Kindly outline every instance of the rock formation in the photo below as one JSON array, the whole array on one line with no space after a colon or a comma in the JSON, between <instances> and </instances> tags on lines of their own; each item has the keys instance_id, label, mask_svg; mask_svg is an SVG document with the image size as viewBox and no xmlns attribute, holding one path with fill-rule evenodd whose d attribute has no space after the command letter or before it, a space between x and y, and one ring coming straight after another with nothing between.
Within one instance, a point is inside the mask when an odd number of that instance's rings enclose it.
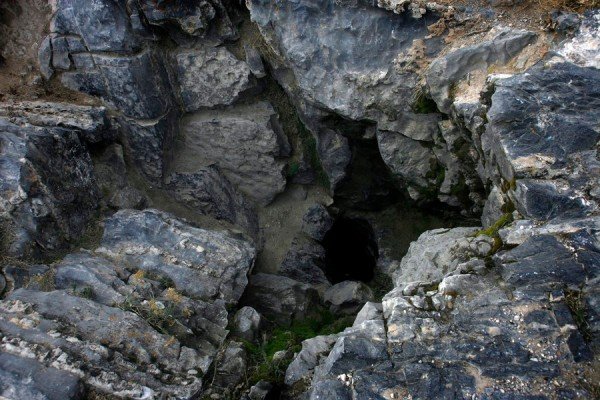
<instances>
[{"instance_id":1,"label":"rock formation","mask_svg":"<svg viewBox=\"0 0 600 400\"><path fill-rule=\"evenodd\" d=\"M574 12L550 9L545 2L426 2L414 0L246 0L149 1L145 0L25 0L0 4L0 397L10 399L509 399L587 399L600 397L600 15L596 2L569 2Z\"/></svg>"}]
</instances>

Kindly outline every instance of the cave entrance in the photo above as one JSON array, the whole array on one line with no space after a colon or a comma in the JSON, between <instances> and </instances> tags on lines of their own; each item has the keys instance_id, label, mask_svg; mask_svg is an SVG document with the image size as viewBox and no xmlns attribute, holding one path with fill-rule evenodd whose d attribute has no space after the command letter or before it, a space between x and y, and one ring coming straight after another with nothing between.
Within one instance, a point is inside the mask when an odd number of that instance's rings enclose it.
<instances>
[{"instance_id":1,"label":"cave entrance","mask_svg":"<svg viewBox=\"0 0 600 400\"><path fill-rule=\"evenodd\" d=\"M325 268L325 273L329 281L333 284L348 280L355 280L368 282L373 279L378 256L378 248L372 227L366 220L355 218L342 217L337 219L325 236L323 244L326 251Z\"/></svg>"}]
</instances>

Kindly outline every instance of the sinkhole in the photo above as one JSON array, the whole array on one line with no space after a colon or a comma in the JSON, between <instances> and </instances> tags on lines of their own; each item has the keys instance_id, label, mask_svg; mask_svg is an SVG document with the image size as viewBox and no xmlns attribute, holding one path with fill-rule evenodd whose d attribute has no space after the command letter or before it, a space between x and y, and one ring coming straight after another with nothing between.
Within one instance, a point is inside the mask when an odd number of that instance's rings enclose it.
<instances>
[{"instance_id":1,"label":"sinkhole","mask_svg":"<svg viewBox=\"0 0 600 400\"><path fill-rule=\"evenodd\" d=\"M329 281L333 284L348 280L355 280L368 282L373 279L376 265L379 254L374 232L370 224L365 219L341 217L336 220L331 229L327 232L323 241L323 245L326 251L325 266L324 271Z\"/></svg>"}]
</instances>

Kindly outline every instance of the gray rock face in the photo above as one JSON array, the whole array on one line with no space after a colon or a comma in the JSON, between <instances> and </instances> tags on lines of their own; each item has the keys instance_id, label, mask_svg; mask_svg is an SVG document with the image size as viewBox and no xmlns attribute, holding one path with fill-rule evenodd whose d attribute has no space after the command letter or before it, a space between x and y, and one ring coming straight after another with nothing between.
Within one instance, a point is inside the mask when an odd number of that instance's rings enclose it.
<instances>
[{"instance_id":1,"label":"gray rock face","mask_svg":"<svg viewBox=\"0 0 600 400\"><path fill-rule=\"evenodd\" d=\"M116 139L116 130L111 125L107 115L105 107L98 107L84 106L65 103L55 103L49 102L35 101L30 102L4 103L0 104L0 116L17 125L29 124L41 127L58 127L73 130L78 133L82 141L89 143L96 143L104 141L110 141Z\"/></svg>"},{"instance_id":2,"label":"gray rock face","mask_svg":"<svg viewBox=\"0 0 600 400\"><path fill-rule=\"evenodd\" d=\"M339 185L346 175L346 170L351 161L352 153L350 148L348 139L342 135L336 134L333 130L325 129L319 136L318 151L322 166L328 177L331 189L335 189Z\"/></svg>"},{"instance_id":3,"label":"gray rock face","mask_svg":"<svg viewBox=\"0 0 600 400\"><path fill-rule=\"evenodd\" d=\"M167 214L154 210L136 211L123 209L105 221L105 229L101 247L96 251L109 257L121 259L123 263L137 265L142 269L173 281L179 291L187 296L207 300L221 299L228 303L235 303L240 298L248 281L247 276L255 258L255 249L246 242L232 237L225 233L208 231L186 225Z\"/></svg>"},{"instance_id":4,"label":"gray rock face","mask_svg":"<svg viewBox=\"0 0 600 400\"><path fill-rule=\"evenodd\" d=\"M325 250L321 244L301 235L297 235L294 239L279 268L278 272L279 274L309 285L313 287L322 294L331 285L326 276L323 269L325 265Z\"/></svg>"},{"instance_id":5,"label":"gray rock face","mask_svg":"<svg viewBox=\"0 0 600 400\"><path fill-rule=\"evenodd\" d=\"M398 269L393 272L395 285L401 287L409 282L430 281L440 281L445 274L452 271L460 264L468 261L473 257L485 257L490 252L493 243L492 239L486 236L472 237L479 228L456 228L451 230L445 229L440 229L424 232L419 239L411 244L406 255L402 260Z\"/></svg>"},{"instance_id":6,"label":"gray rock face","mask_svg":"<svg viewBox=\"0 0 600 400\"><path fill-rule=\"evenodd\" d=\"M597 69L580 67L566 63L558 63L542 68L533 68L528 73L497 81L488 116L489 121L484 139L488 149L496 160L499 174L506 182L514 182L513 202L520 213L526 217L543 220L559 217L576 217L598 212L598 198L593 189L597 184L597 172L600 165L593 151L600 137L599 120L596 110L600 104L600 94L597 90L600 74ZM527 94L521 91L527 87Z\"/></svg>"},{"instance_id":7,"label":"gray rock face","mask_svg":"<svg viewBox=\"0 0 600 400\"><path fill-rule=\"evenodd\" d=\"M270 274L260 273L250 277L248 286L244 295L240 303L253 307L268 319L280 325L288 325L295 319L301 320L315 313L319 302L319 296L316 290L308 285L283 276Z\"/></svg>"},{"instance_id":8,"label":"gray rock face","mask_svg":"<svg viewBox=\"0 0 600 400\"><path fill-rule=\"evenodd\" d=\"M555 227L553 235L532 236L514 249L494 255L495 269L485 268L482 255L473 254L468 262L446 269L453 262L441 256L425 253L422 257L434 259L439 276L446 275L441 281L429 280L429 271L413 277L424 281L404 287L398 286L383 299L383 315L374 309L369 319L360 321L338 336L332 349L328 351L331 341L323 342L320 350L314 350L312 354L320 354L321 361L303 349L287 370L292 379L299 370L305 375L313 374L308 395L312 398L327 398L335 393L336 398L366 398L387 392L390 397L451 398L476 396L482 390L491 396L501 393L518 398L536 396L548 399L547 393L559 393L567 397L589 396L588 392L562 372L565 365L583 371L593 367L585 362L593 357L590 344L581 338L583 334L574 322L565 300L565 292L582 290L588 304L595 304L596 293L592 288L597 277L598 237L588 229L592 226L581 221L581 225ZM437 241L457 250L468 233L460 228L437 233ZM427 241L430 234L424 234L416 243ZM464 366L467 361L478 368L471 369ZM592 317L589 327L597 325ZM417 254L406 256L415 261ZM542 382L535 379L541 376L546 377ZM505 230L520 230L517 226ZM498 285L499 278L506 286ZM595 313L593 305L588 312Z\"/></svg>"},{"instance_id":9,"label":"gray rock face","mask_svg":"<svg viewBox=\"0 0 600 400\"><path fill-rule=\"evenodd\" d=\"M234 188L215 166L200 167L196 173L173 173L165 178L166 187L178 202L185 204L201 214L213 216L239 226L255 239L258 235L258 218L252 206L239 191Z\"/></svg>"},{"instance_id":10,"label":"gray rock face","mask_svg":"<svg viewBox=\"0 0 600 400\"><path fill-rule=\"evenodd\" d=\"M245 306L238 310L234 316L233 323L233 331L235 335L247 341L252 342L256 341L259 337L262 319L261 315L256 310L249 306Z\"/></svg>"},{"instance_id":11,"label":"gray rock face","mask_svg":"<svg viewBox=\"0 0 600 400\"><path fill-rule=\"evenodd\" d=\"M189 398L202 388L201 374L206 374L226 338L228 319L226 305L237 301L247 282L246 276L253 262L254 249L247 243L221 232L205 231L185 224L163 213L151 210L139 211L125 210L117 213L107 221L103 245L95 252L84 251L70 254L50 269L42 269L44 285L29 284L28 289L16 289L0 305L0 325L3 335L0 351L17 356L25 355L46 367L51 366L60 371L55 379L65 379L65 391L72 390L79 378L97 391L119 397L136 398L168 397ZM240 345L225 352L230 355L219 361L225 385L231 375L241 380L246 365L232 362L240 357L246 361ZM17 387L21 391L37 385L24 379ZM69 383L64 370L74 374L75 383ZM242 365L235 372L226 365ZM79 398L66 396L41 398Z\"/></svg>"},{"instance_id":12,"label":"gray rock face","mask_svg":"<svg viewBox=\"0 0 600 400\"><path fill-rule=\"evenodd\" d=\"M185 136L181 151L174 161L173 169L183 172L195 172L195 168L205 165L216 164L230 182L250 198L262 205L268 204L285 186L284 170L285 164L280 158L285 147L280 142L285 139L282 134L277 115L270 104L262 102L251 105L245 105L217 111L208 111L191 114L182 120L182 130Z\"/></svg>"},{"instance_id":13,"label":"gray rock face","mask_svg":"<svg viewBox=\"0 0 600 400\"><path fill-rule=\"evenodd\" d=\"M44 128L28 126L17 126L0 118L0 208L3 218L3 226L8 235L6 241L7 251L15 255L38 252L41 248L50 250L68 247L68 243L78 238L84 231L99 201L99 193L94 176L92 163L87 150L74 130L59 128Z\"/></svg>"},{"instance_id":14,"label":"gray rock face","mask_svg":"<svg viewBox=\"0 0 600 400\"><path fill-rule=\"evenodd\" d=\"M221 33L226 33L226 37L230 38L235 32L230 20L222 4L219 0L215 1L208 1L204 0L191 3L172 3L163 1L158 3L150 0L139 0L137 3L141 11L147 19L150 24L161 26L167 28L174 26L188 35L195 36L202 36L206 35L211 27L217 25L217 30Z\"/></svg>"},{"instance_id":15,"label":"gray rock face","mask_svg":"<svg viewBox=\"0 0 600 400\"><path fill-rule=\"evenodd\" d=\"M246 63L236 59L226 48L202 47L198 49L182 51L176 55L177 71L177 76L183 103L187 112L197 111L202 108L208 108L218 105L230 105L238 96L241 92L251 87L250 76L250 69Z\"/></svg>"},{"instance_id":16,"label":"gray rock face","mask_svg":"<svg viewBox=\"0 0 600 400\"><path fill-rule=\"evenodd\" d=\"M95 173L100 190L107 198L104 199L109 207L120 209L132 208L133 209L140 209L144 207L147 201L144 195L136 189L130 186L127 180L127 169L124 158L123 146L115 143L106 147L101 153L96 155L93 160Z\"/></svg>"},{"instance_id":17,"label":"gray rock face","mask_svg":"<svg viewBox=\"0 0 600 400\"><path fill-rule=\"evenodd\" d=\"M217 366L214 379L212 383L215 386L232 390L241 383L245 376L247 369L246 353L242 343L231 341L227 345L219 354L215 362Z\"/></svg>"},{"instance_id":18,"label":"gray rock face","mask_svg":"<svg viewBox=\"0 0 600 400\"><path fill-rule=\"evenodd\" d=\"M17 356L7 353L0 353L0 395L8 399L15 398L38 400L74 400L83 399L84 389L78 377L68 372L53 368L47 368L35 360L30 358Z\"/></svg>"},{"instance_id":19,"label":"gray rock face","mask_svg":"<svg viewBox=\"0 0 600 400\"><path fill-rule=\"evenodd\" d=\"M401 110L410 96L417 81L415 74L402 71L402 67L396 67L396 59L400 54L408 51L412 44L412 40L427 36L426 26L435 21L433 15L427 13L423 19L413 19L406 13L398 15L379 8L366 1L342 2L330 0L280 4L265 0L253 0L248 2L252 20L258 24L261 32L283 58L287 67L292 71L303 98L310 103L356 120L377 116L384 110Z\"/></svg>"},{"instance_id":20,"label":"gray rock face","mask_svg":"<svg viewBox=\"0 0 600 400\"><path fill-rule=\"evenodd\" d=\"M313 239L320 242L324 239L326 234L331 228L333 226L334 220L329 213L326 207L320 204L315 205L310 207L303 217L302 231L307 235Z\"/></svg>"},{"instance_id":21,"label":"gray rock face","mask_svg":"<svg viewBox=\"0 0 600 400\"><path fill-rule=\"evenodd\" d=\"M520 30L503 29L493 39L451 52L448 56L436 59L430 66L426 74L427 82L431 96L441 111L448 114L453 101L450 89L452 85L472 71L479 69L485 70L489 66L495 64L504 65L517 55L522 49L536 39L536 35L532 32Z\"/></svg>"},{"instance_id":22,"label":"gray rock face","mask_svg":"<svg viewBox=\"0 0 600 400\"><path fill-rule=\"evenodd\" d=\"M365 284L361 282L351 281L343 281L332 286L325 291L324 298L326 305L329 305L330 309L333 313L344 313L351 314L355 313L362 308L365 303L373 299L373 294L370 288Z\"/></svg>"}]
</instances>

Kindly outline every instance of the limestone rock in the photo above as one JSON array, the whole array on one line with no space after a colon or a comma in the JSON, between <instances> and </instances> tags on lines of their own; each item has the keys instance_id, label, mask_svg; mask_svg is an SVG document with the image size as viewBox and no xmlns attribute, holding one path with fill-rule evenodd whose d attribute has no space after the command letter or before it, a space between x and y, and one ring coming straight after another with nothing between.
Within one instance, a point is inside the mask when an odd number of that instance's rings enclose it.
<instances>
[{"instance_id":1,"label":"limestone rock","mask_svg":"<svg viewBox=\"0 0 600 400\"><path fill-rule=\"evenodd\" d=\"M535 33L522 30L502 29L495 37L490 40L456 50L444 57L436 59L430 66L426 75L430 94L440 110L445 113L449 113L452 102L451 86L471 72L477 69L485 70L492 64L504 65L517 55L523 48L534 41L536 37Z\"/></svg>"},{"instance_id":2,"label":"limestone rock","mask_svg":"<svg viewBox=\"0 0 600 400\"><path fill-rule=\"evenodd\" d=\"M7 251L15 255L38 252L42 248L46 250L54 250L68 247L69 242L76 240L84 231L99 201L99 194L89 153L74 130L62 128L44 128L25 125L19 127L0 118L0 209L3 216L2 224L6 232L10 234L6 241Z\"/></svg>"},{"instance_id":3,"label":"limestone rock","mask_svg":"<svg viewBox=\"0 0 600 400\"><path fill-rule=\"evenodd\" d=\"M285 186L284 170L285 164L280 159L283 150L282 141L288 141L282 135L277 115L269 103L262 102L250 105L237 106L229 109L199 112L186 116L181 123L183 132L185 136L181 151L177 155L172 168L178 172L194 172L199 166L216 164L230 182L250 198L262 205L268 204Z\"/></svg>"},{"instance_id":4,"label":"limestone rock","mask_svg":"<svg viewBox=\"0 0 600 400\"><path fill-rule=\"evenodd\" d=\"M60 399L69 400L78 400L84 398L84 389L82 383L76 375L52 367L47 368L35 360L30 358L17 356L8 353L0 352L0 381L2 384L0 395L8 399L13 398L29 399L34 400L56 400Z\"/></svg>"},{"instance_id":5,"label":"limestone rock","mask_svg":"<svg viewBox=\"0 0 600 400\"><path fill-rule=\"evenodd\" d=\"M343 313L352 314L358 311L368 301L373 300L373 294L370 288L365 284L361 282L351 281L344 281L334 285L327 289L324 295L324 302L328 305L333 313Z\"/></svg>"},{"instance_id":6,"label":"limestone rock","mask_svg":"<svg viewBox=\"0 0 600 400\"><path fill-rule=\"evenodd\" d=\"M0 116L5 118L11 122L18 125L29 124L41 127L59 127L73 130L78 133L82 141L89 143L95 143L114 140L116 137L116 130L111 124L107 115L105 107L99 107L85 106L66 103L60 103L37 101L23 101L25 102L3 103L0 104Z\"/></svg>"},{"instance_id":7,"label":"limestone rock","mask_svg":"<svg viewBox=\"0 0 600 400\"><path fill-rule=\"evenodd\" d=\"M327 129L319 134L318 148L319 156L322 166L328 177L331 188L334 189L342 182L346 175L346 170L351 160L352 154L349 143L347 138L329 129Z\"/></svg>"},{"instance_id":8,"label":"limestone rock","mask_svg":"<svg viewBox=\"0 0 600 400\"><path fill-rule=\"evenodd\" d=\"M251 87L250 74L250 69L246 63L235 58L229 51L222 47L202 47L198 49L182 51L176 55L177 71L177 77L184 106L187 112L192 112L204 108L208 108L218 105L231 105L243 91Z\"/></svg>"},{"instance_id":9,"label":"limestone rock","mask_svg":"<svg viewBox=\"0 0 600 400\"><path fill-rule=\"evenodd\" d=\"M325 261L325 250L321 244L305 237L301 235L297 235L294 239L279 268L278 273L282 275L309 285L316 289L322 294L330 285L324 271Z\"/></svg>"},{"instance_id":10,"label":"limestone rock","mask_svg":"<svg viewBox=\"0 0 600 400\"><path fill-rule=\"evenodd\" d=\"M263 273L250 276L249 284L243 297L239 303L253 307L268 319L278 324L284 325L288 325L295 319L301 320L309 316L314 314L319 303L319 296L316 290L308 285L283 276Z\"/></svg>"},{"instance_id":11,"label":"limestone rock","mask_svg":"<svg viewBox=\"0 0 600 400\"><path fill-rule=\"evenodd\" d=\"M451 230L445 229L440 229L424 232L416 242L412 242L406 255L402 260L398 269L394 273L394 280L397 286L402 286L408 282L423 281L440 281L446 273L451 272L457 268L459 264L475 257L485 257L491 249L491 238L486 236L472 237L478 228L456 228Z\"/></svg>"},{"instance_id":12,"label":"limestone rock","mask_svg":"<svg viewBox=\"0 0 600 400\"><path fill-rule=\"evenodd\" d=\"M326 234L333 225L334 220L328 212L326 207L320 204L316 204L309 208L303 217L302 231L313 239L320 242L324 239Z\"/></svg>"},{"instance_id":13,"label":"limestone rock","mask_svg":"<svg viewBox=\"0 0 600 400\"><path fill-rule=\"evenodd\" d=\"M233 319L233 334L249 342L253 342L259 339L259 335L261 327L262 317L256 310L249 306L245 306L236 312Z\"/></svg>"},{"instance_id":14,"label":"limestone rock","mask_svg":"<svg viewBox=\"0 0 600 400\"><path fill-rule=\"evenodd\" d=\"M171 196L179 202L192 208L200 214L213 216L239 226L254 238L258 238L258 218L253 207L240 192L235 189L231 184L220 172L216 166L200 167L195 173L173 173L166 177L165 182Z\"/></svg>"},{"instance_id":15,"label":"limestone rock","mask_svg":"<svg viewBox=\"0 0 600 400\"><path fill-rule=\"evenodd\" d=\"M600 104L600 95L597 90L600 74L597 69L580 67L570 63L556 63L543 67L534 67L526 73L496 82L496 89L492 97L492 105L488 113L489 122L483 138L484 150L489 149L496 161L500 177L506 182L512 182L512 199L519 212L526 217L542 220L563 216L571 218L595 213L598 209L598 200L591 188L597 185L596 178L600 165L593 152L600 137L598 114L594 112ZM526 95L520 94L525 86L528 90ZM531 114L536 116L532 121Z\"/></svg>"},{"instance_id":16,"label":"limestone rock","mask_svg":"<svg viewBox=\"0 0 600 400\"><path fill-rule=\"evenodd\" d=\"M407 103L417 82L416 74L406 72L395 66L398 55L408 51L414 39L421 39L428 35L426 26L434 22L436 17L427 13L424 18L414 19L407 15L398 15L379 8L371 2L322 0L311 2L277 4L266 0L250 0L248 4L252 20L257 23L262 33L293 74L303 98L310 103L355 120L369 118L376 119L385 110L400 110Z\"/></svg>"},{"instance_id":17,"label":"limestone rock","mask_svg":"<svg viewBox=\"0 0 600 400\"><path fill-rule=\"evenodd\" d=\"M112 258L119 258L125 263L139 265L141 269L172 280L178 290L187 296L207 300L222 299L228 303L235 303L241 296L247 283L247 275L254 261L255 249L247 242L234 238L226 233L210 231L192 227L179 221L168 214L154 210L135 211L131 210L121 210L105 221L105 229L102 242L98 252Z\"/></svg>"}]
</instances>

